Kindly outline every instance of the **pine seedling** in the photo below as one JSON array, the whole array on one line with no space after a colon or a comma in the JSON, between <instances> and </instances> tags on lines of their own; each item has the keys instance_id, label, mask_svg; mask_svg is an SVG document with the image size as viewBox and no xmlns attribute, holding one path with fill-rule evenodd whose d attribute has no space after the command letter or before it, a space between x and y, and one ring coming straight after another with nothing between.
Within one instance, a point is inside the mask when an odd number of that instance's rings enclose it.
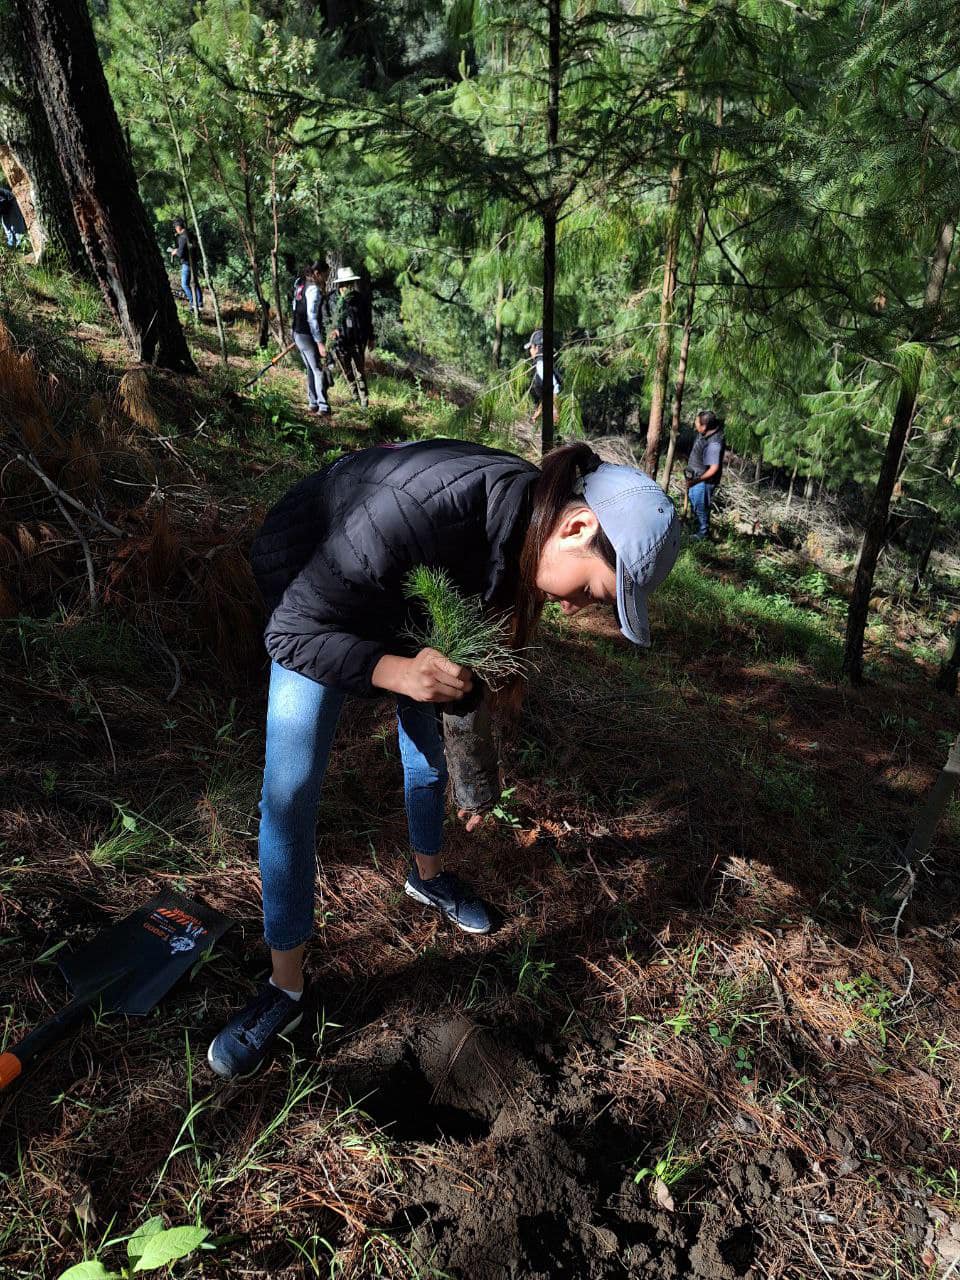
<instances>
[{"instance_id":1,"label":"pine seedling","mask_svg":"<svg viewBox=\"0 0 960 1280\"><path fill-rule=\"evenodd\" d=\"M485 614L480 596L463 596L445 569L420 565L411 570L405 581L405 594L412 599L418 599L425 605L428 618L427 626L408 628L405 634L419 646L435 649L453 661L468 668L494 690L512 678L524 674L530 663L509 645L509 619L504 615L490 616Z\"/></svg>"}]
</instances>

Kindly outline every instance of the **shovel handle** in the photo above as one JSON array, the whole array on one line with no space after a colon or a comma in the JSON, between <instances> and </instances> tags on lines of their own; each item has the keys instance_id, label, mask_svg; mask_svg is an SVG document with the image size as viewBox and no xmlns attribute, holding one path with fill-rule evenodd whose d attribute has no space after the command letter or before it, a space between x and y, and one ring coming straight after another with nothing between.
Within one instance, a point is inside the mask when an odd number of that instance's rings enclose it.
<instances>
[{"instance_id":1,"label":"shovel handle","mask_svg":"<svg viewBox=\"0 0 960 1280\"><path fill-rule=\"evenodd\" d=\"M0 1092L17 1079L23 1070L33 1059L65 1037L83 1018L102 993L102 988L93 993L77 997L32 1031L9 1050L0 1055Z\"/></svg>"},{"instance_id":2,"label":"shovel handle","mask_svg":"<svg viewBox=\"0 0 960 1280\"><path fill-rule=\"evenodd\" d=\"M272 368L291 351L295 348L296 343L290 343L252 378L243 384L242 389L245 390L256 382L261 377Z\"/></svg>"},{"instance_id":3,"label":"shovel handle","mask_svg":"<svg viewBox=\"0 0 960 1280\"><path fill-rule=\"evenodd\" d=\"M23 1065L19 1058L13 1052L4 1052L0 1057L0 1090L4 1089L20 1075Z\"/></svg>"}]
</instances>

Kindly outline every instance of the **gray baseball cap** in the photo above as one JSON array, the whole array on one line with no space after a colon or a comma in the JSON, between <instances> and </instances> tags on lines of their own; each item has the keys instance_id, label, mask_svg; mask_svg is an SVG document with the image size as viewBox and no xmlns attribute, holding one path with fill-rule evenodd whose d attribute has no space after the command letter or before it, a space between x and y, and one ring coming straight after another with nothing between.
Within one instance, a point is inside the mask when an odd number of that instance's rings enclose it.
<instances>
[{"instance_id":1,"label":"gray baseball cap","mask_svg":"<svg viewBox=\"0 0 960 1280\"><path fill-rule=\"evenodd\" d=\"M680 549L680 524L671 500L655 481L643 472L627 466L603 462L583 479L583 497L597 517L604 532L616 551L617 605L622 633L635 644L646 647L651 644L647 597L667 576L675 563Z\"/></svg>"}]
</instances>

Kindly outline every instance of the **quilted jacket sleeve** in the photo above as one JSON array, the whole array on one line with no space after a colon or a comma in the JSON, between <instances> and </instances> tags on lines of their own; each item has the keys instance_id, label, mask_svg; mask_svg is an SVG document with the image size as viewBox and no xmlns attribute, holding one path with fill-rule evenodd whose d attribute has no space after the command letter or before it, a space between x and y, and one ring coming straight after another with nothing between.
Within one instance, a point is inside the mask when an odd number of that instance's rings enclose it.
<instances>
[{"instance_id":1,"label":"quilted jacket sleeve","mask_svg":"<svg viewBox=\"0 0 960 1280\"><path fill-rule=\"evenodd\" d=\"M363 494L344 508L343 520L336 523L315 550L310 560L286 589L266 628L265 643L271 658L285 667L319 682L356 694L369 695L375 692L370 682L373 671L382 656L403 651L396 631L406 611L402 581L414 564L437 561L437 536L423 508L404 491L382 484L365 486Z\"/></svg>"}]
</instances>

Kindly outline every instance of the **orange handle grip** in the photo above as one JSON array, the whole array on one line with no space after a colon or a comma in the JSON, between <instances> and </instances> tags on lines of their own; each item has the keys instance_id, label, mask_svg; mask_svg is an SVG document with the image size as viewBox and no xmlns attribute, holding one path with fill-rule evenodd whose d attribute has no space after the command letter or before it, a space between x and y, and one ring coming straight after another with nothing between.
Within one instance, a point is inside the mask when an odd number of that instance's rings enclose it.
<instances>
[{"instance_id":1,"label":"orange handle grip","mask_svg":"<svg viewBox=\"0 0 960 1280\"><path fill-rule=\"evenodd\" d=\"M4 1089L20 1075L22 1070L22 1063L14 1053L6 1052L0 1055L0 1090Z\"/></svg>"}]
</instances>

